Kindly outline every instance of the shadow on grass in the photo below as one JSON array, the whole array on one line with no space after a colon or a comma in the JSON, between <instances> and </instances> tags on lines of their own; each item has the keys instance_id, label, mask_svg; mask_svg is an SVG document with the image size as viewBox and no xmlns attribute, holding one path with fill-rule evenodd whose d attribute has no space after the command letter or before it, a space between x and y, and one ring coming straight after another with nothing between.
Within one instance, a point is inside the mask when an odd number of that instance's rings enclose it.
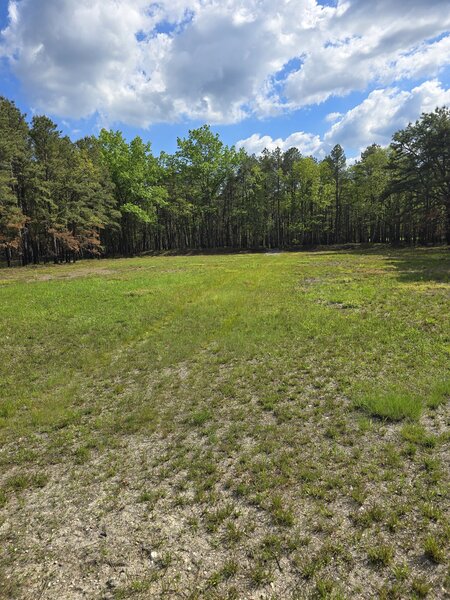
<instances>
[{"instance_id":1,"label":"shadow on grass","mask_svg":"<svg viewBox=\"0 0 450 600\"><path fill-rule=\"evenodd\" d=\"M450 283L450 247L446 246L431 248L419 248L412 250L407 249L389 253L389 262L397 271L399 280L405 282L427 282Z\"/></svg>"},{"instance_id":2,"label":"shadow on grass","mask_svg":"<svg viewBox=\"0 0 450 600\"><path fill-rule=\"evenodd\" d=\"M450 246L443 245L430 247L404 247L398 248L383 244L377 245L345 246L333 248L329 247L318 247L309 251L314 252L320 252L321 256L327 255L336 257L340 254L362 256L381 256L386 258L389 266L394 267L401 282L425 282L450 283Z\"/></svg>"}]
</instances>

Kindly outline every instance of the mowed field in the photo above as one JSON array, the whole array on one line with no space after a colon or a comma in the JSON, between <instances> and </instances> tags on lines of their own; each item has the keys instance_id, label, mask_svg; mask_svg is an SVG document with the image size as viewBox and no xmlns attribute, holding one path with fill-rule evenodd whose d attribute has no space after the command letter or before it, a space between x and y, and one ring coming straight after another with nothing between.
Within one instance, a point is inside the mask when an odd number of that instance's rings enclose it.
<instances>
[{"instance_id":1,"label":"mowed field","mask_svg":"<svg viewBox=\"0 0 450 600\"><path fill-rule=\"evenodd\" d=\"M448 499L450 367L450 251L429 249L164 257L87 261L72 265L0 270L0 596L1 600L173 599L444 598L448 584Z\"/></svg>"}]
</instances>

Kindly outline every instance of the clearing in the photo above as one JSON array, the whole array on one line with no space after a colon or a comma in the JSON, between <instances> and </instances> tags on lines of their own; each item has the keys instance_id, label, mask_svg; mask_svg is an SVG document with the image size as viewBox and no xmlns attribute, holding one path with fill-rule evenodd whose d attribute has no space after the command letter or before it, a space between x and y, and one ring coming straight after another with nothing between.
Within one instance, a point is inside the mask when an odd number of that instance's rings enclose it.
<instances>
[{"instance_id":1,"label":"clearing","mask_svg":"<svg viewBox=\"0 0 450 600\"><path fill-rule=\"evenodd\" d=\"M448 588L448 430L450 385L450 253L446 248L392 250L381 249L362 251L160 257L80 262L75 265L31 267L0 271L0 598L9 600L206 599L395 598L443 598Z\"/></svg>"}]
</instances>

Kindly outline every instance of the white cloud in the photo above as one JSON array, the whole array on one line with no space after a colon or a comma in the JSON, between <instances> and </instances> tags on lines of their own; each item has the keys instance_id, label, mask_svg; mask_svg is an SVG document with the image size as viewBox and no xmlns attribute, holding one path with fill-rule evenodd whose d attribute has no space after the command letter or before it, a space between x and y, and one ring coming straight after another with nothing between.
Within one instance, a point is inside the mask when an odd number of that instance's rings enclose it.
<instances>
[{"instance_id":1,"label":"white cloud","mask_svg":"<svg viewBox=\"0 0 450 600\"><path fill-rule=\"evenodd\" d=\"M264 149L273 150L280 148L283 152L292 147L298 148L303 155L313 155L318 156L323 154L323 144L319 136L303 132L296 132L285 138L272 139L269 135L263 136L259 134L255 134L244 140L240 140L236 145L237 149L244 148L250 154L260 154Z\"/></svg>"},{"instance_id":2,"label":"white cloud","mask_svg":"<svg viewBox=\"0 0 450 600\"><path fill-rule=\"evenodd\" d=\"M238 148L244 147L248 153L260 154L264 148L272 150L278 147L284 151L295 146L305 155L311 154L319 158L330 152L331 148L338 143L344 147L360 152L369 144L376 143L383 146L388 145L394 132L419 118L422 112L432 112L437 106L450 105L450 89L444 89L438 80L429 80L409 91L402 91L396 88L379 89L371 92L364 101L343 115L333 113L333 121L337 120L325 134L322 139L318 136L302 132L296 132L284 139L274 139L267 135L255 134L237 143Z\"/></svg>"},{"instance_id":3,"label":"white cloud","mask_svg":"<svg viewBox=\"0 0 450 600\"><path fill-rule=\"evenodd\" d=\"M339 112L333 112L326 115L325 120L327 122L334 122L338 120L339 118L343 116L343 114Z\"/></svg>"},{"instance_id":4,"label":"white cloud","mask_svg":"<svg viewBox=\"0 0 450 600\"><path fill-rule=\"evenodd\" d=\"M186 117L216 122L237 122L249 115L271 116L356 90L364 90L369 85L390 86L400 78L435 77L442 66L450 64L450 14L447 0L410 0L406 3L387 0L349 0L334 7L323 7L314 0L161 0L157 3L147 0L16 0L9 2L9 24L0 37L0 55L6 56L28 93L31 102L40 109L67 118L83 117L98 112L106 121L121 121L139 126Z\"/></svg>"},{"instance_id":5,"label":"white cloud","mask_svg":"<svg viewBox=\"0 0 450 600\"><path fill-rule=\"evenodd\" d=\"M365 11L357 14L350 9L341 17L330 21L329 30L323 33L322 40L307 55L302 68L290 74L286 79L285 93L289 103L296 107L323 102L332 96L343 96L354 90L364 91L370 83L389 84L404 78L434 77L442 68L450 63L450 35L436 41L427 42L447 31L450 26L450 10L441 12L432 6L442 2L421 3L414 15L409 15L409 3L404 14L396 14L395 8L385 7L385 13L379 14L375 11L371 20L367 20L372 7L377 7L381 2L365 3Z\"/></svg>"},{"instance_id":6,"label":"white cloud","mask_svg":"<svg viewBox=\"0 0 450 600\"><path fill-rule=\"evenodd\" d=\"M144 126L156 121L173 121L183 116L218 122L240 121L266 95L267 81L293 54L297 34L312 28L325 11L312 0L284 1L284 10L280 11L268 0L251 0L244 4L239 0L163 0L157 4L144 0L20 0L10 3L10 24L2 33L2 54L8 56L13 69L26 88L32 101L41 108L59 116L81 118L97 111L112 119Z\"/></svg>"},{"instance_id":7,"label":"white cloud","mask_svg":"<svg viewBox=\"0 0 450 600\"><path fill-rule=\"evenodd\" d=\"M128 3L111 0L61 0L57 4L52 0L23 0L9 5L17 16L3 33L4 43L14 70L37 105L60 116L75 117L85 116L105 107L116 93L120 81L127 81L129 86L138 76L139 55L134 34L146 23L143 2Z\"/></svg>"},{"instance_id":8,"label":"white cloud","mask_svg":"<svg viewBox=\"0 0 450 600\"><path fill-rule=\"evenodd\" d=\"M441 67L450 64L450 36L429 46L426 42L448 32L450 25L450 15L448 0L409 0L405 2L393 2L389 0L353 0L341 4L341 13L327 22L327 29L321 31L321 37L308 54L302 68L288 76L286 83L286 95L289 102L297 107L322 102L334 95L341 96L355 90L365 90L371 82L388 84L405 77L411 78L436 75Z\"/></svg>"},{"instance_id":9,"label":"white cloud","mask_svg":"<svg viewBox=\"0 0 450 600\"><path fill-rule=\"evenodd\" d=\"M406 126L408 122L415 121L421 113L433 111L436 107L450 104L450 89L444 89L438 80L429 80L409 91L402 91L396 88L378 90L372 91L363 102L345 114L324 136L324 143L331 146L339 142L342 146L362 150L367 144L376 143L383 145L388 144L394 132Z\"/></svg>"}]
</instances>

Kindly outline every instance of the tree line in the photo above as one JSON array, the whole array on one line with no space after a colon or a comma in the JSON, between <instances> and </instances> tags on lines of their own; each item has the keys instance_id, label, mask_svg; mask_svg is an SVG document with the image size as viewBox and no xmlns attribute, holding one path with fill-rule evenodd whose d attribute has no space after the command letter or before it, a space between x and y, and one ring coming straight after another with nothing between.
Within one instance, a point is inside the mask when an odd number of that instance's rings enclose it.
<instances>
[{"instance_id":1,"label":"tree line","mask_svg":"<svg viewBox=\"0 0 450 600\"><path fill-rule=\"evenodd\" d=\"M427 114L394 135L391 143L386 149L372 143L361 155L360 159L349 166L342 148L338 143L323 160L302 155L298 149L263 151L259 157L228 146L206 125L190 131L187 139L178 139L177 151L153 156L150 144L137 137L128 143L120 131L108 131L73 142L46 116L34 116L30 123L11 100L0 97L0 249L6 264L72 261L81 257L132 255L148 251L229 248L238 249L278 248L353 243L421 244L450 242L450 110L444 107Z\"/></svg>"}]
</instances>

